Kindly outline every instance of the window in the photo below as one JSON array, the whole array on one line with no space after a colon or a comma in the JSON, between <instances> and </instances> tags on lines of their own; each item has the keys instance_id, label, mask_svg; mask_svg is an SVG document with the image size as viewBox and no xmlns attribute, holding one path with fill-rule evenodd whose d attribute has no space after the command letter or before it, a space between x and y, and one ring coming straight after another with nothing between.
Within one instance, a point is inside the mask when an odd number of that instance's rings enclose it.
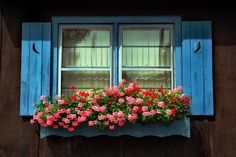
<instances>
[{"instance_id":1,"label":"window","mask_svg":"<svg viewBox=\"0 0 236 157\"><path fill-rule=\"evenodd\" d=\"M87 17L53 17L52 22L27 22L22 24L22 49L21 72L20 114L25 116L32 115L34 109L32 104L39 101L40 95L47 95L54 96L63 93L68 93L68 88L72 85L76 85L80 89L86 90L92 88L102 88L105 86L117 85L119 81L123 78L129 81L136 79L140 80L140 85L146 88L154 88L162 85L166 88L170 88L182 85L184 88L184 92L191 96L192 115L214 115L213 86L212 61L212 25L210 21L181 21L180 17L173 16L125 17Z\"/></svg>"},{"instance_id":2,"label":"window","mask_svg":"<svg viewBox=\"0 0 236 157\"><path fill-rule=\"evenodd\" d=\"M126 79L128 81L139 80L139 85L147 89L160 87L169 88L173 87L174 78L173 68L174 70L173 49L174 38L173 28L173 24L124 24L118 25L118 33L115 35L113 23L109 25L93 24L61 24L59 27L59 57L58 68L58 94L70 95L71 93L70 87L73 85L77 86L79 90L86 90L94 88L102 88L114 85L114 80ZM115 57L113 56L115 41L119 41L119 45L116 53L118 53L119 57ZM117 67L111 66L114 62L118 63ZM114 74L117 69L118 74Z\"/></svg>"}]
</instances>

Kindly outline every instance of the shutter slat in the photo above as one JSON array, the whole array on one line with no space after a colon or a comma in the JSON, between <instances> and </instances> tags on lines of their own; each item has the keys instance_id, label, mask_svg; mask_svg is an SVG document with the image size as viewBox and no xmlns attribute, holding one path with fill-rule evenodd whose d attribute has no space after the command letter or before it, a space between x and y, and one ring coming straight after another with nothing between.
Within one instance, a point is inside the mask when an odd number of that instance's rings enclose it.
<instances>
[{"instance_id":1,"label":"shutter slat","mask_svg":"<svg viewBox=\"0 0 236 157\"><path fill-rule=\"evenodd\" d=\"M183 22L182 25L182 29L185 31L182 31L182 35L183 39L184 39L182 44L183 58L183 81L184 93L191 96L192 95L191 90L191 58L191 40L190 27L190 23L188 22Z\"/></svg>"},{"instance_id":2,"label":"shutter slat","mask_svg":"<svg viewBox=\"0 0 236 157\"><path fill-rule=\"evenodd\" d=\"M203 71L204 67L203 62L204 53L202 47L202 46L198 52L193 52L197 50L194 49L196 43L198 42L202 45L202 41L203 33L202 26L201 22L191 22L190 26L191 28L191 83L192 89L191 87L192 99L192 108L192 112L199 113L204 113L204 92Z\"/></svg>"},{"instance_id":3,"label":"shutter slat","mask_svg":"<svg viewBox=\"0 0 236 157\"><path fill-rule=\"evenodd\" d=\"M42 24L34 23L32 23L31 26L30 32L31 36L30 43L30 59L29 78L29 111L27 112L32 113L33 113L34 107L30 107L32 105L38 102L39 102L40 99L39 98L41 94L41 69L42 63L41 59L42 55ZM33 45L35 45L35 50L33 50ZM38 52L37 54L35 51L36 49Z\"/></svg>"},{"instance_id":4,"label":"shutter slat","mask_svg":"<svg viewBox=\"0 0 236 157\"><path fill-rule=\"evenodd\" d=\"M212 31L211 22L209 21L205 22L204 21L203 28L203 48L205 53L204 54L204 79L205 85L204 92L205 110L205 114L208 115L214 115L213 89L213 68L213 64L212 45Z\"/></svg>"},{"instance_id":5,"label":"shutter slat","mask_svg":"<svg viewBox=\"0 0 236 157\"><path fill-rule=\"evenodd\" d=\"M51 24L49 23L43 23L43 56L42 73L42 95L50 96L50 72L51 64L50 66L51 58Z\"/></svg>"},{"instance_id":6,"label":"shutter slat","mask_svg":"<svg viewBox=\"0 0 236 157\"><path fill-rule=\"evenodd\" d=\"M28 105L25 104L29 104L29 68L30 63L28 62L30 61L29 57L30 47L29 48L30 42L30 24L26 23L25 22L22 26L22 51L21 68L21 81L20 98L20 115L27 115L28 111Z\"/></svg>"},{"instance_id":7,"label":"shutter slat","mask_svg":"<svg viewBox=\"0 0 236 157\"><path fill-rule=\"evenodd\" d=\"M50 23L22 23L22 62L21 66L22 66L21 76L20 111L20 115L25 116L29 116L33 115L33 111L34 109L33 104L40 101L40 96L45 93L45 95L49 95L50 91L50 46L51 28Z\"/></svg>"},{"instance_id":8,"label":"shutter slat","mask_svg":"<svg viewBox=\"0 0 236 157\"><path fill-rule=\"evenodd\" d=\"M182 36L183 42L182 40L183 62L183 85L185 90L184 92L191 96L191 109L192 115L214 115L213 104L213 95L212 62L212 39L211 21L186 21L182 23Z\"/></svg>"}]
</instances>

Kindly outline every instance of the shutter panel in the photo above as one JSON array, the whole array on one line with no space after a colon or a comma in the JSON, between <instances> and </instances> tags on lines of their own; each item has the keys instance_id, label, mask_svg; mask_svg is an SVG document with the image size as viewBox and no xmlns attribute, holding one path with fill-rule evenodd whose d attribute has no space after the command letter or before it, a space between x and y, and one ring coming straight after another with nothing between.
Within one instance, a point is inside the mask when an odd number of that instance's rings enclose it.
<instances>
[{"instance_id":1,"label":"shutter panel","mask_svg":"<svg viewBox=\"0 0 236 157\"><path fill-rule=\"evenodd\" d=\"M211 21L186 21L182 23L182 49L183 55L182 54L183 63L183 82L184 92L191 96L191 111L192 115L214 115L213 92L213 86L212 59L213 61L212 54L212 36Z\"/></svg>"},{"instance_id":2,"label":"shutter panel","mask_svg":"<svg viewBox=\"0 0 236 157\"><path fill-rule=\"evenodd\" d=\"M21 72L21 79L20 102L20 116L29 116L33 115L33 111L34 109L33 104L39 102L41 95L45 95L50 96L50 75L51 39L51 23L22 23L22 49Z\"/></svg>"}]
</instances>

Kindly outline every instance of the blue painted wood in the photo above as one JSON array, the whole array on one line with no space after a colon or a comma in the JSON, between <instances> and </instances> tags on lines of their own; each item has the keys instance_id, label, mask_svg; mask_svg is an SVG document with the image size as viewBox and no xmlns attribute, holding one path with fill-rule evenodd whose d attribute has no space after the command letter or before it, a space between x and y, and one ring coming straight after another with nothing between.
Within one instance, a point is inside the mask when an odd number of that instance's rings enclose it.
<instances>
[{"instance_id":1,"label":"blue painted wood","mask_svg":"<svg viewBox=\"0 0 236 157\"><path fill-rule=\"evenodd\" d=\"M182 46L182 50L183 54L182 58L183 62L183 81L184 93L185 93L190 96L192 95L191 90L191 41L190 26L190 22L182 22L182 39L183 37Z\"/></svg>"},{"instance_id":2,"label":"blue painted wood","mask_svg":"<svg viewBox=\"0 0 236 157\"><path fill-rule=\"evenodd\" d=\"M182 23L182 32L183 40L182 44L183 54L183 76L184 92L191 96L191 111L192 115L214 115L213 95L212 62L212 51L211 22L207 21L187 21ZM200 48L196 50L195 45L199 42L200 44Z\"/></svg>"},{"instance_id":3,"label":"blue painted wood","mask_svg":"<svg viewBox=\"0 0 236 157\"><path fill-rule=\"evenodd\" d=\"M41 89L41 81L42 67L41 69L42 63L42 24L35 23L31 23L30 28L30 57L29 76L29 107L28 114L33 114L34 107L30 107L34 104L40 101ZM35 46L36 50L40 53L37 53L34 51L32 45L35 44Z\"/></svg>"},{"instance_id":4,"label":"blue painted wood","mask_svg":"<svg viewBox=\"0 0 236 157\"><path fill-rule=\"evenodd\" d=\"M204 61L204 97L205 107L205 115L214 115L214 107L213 88L213 64L212 45L212 26L211 21L207 21L203 22L203 43Z\"/></svg>"},{"instance_id":5,"label":"blue painted wood","mask_svg":"<svg viewBox=\"0 0 236 157\"><path fill-rule=\"evenodd\" d=\"M119 47L118 38L118 25L116 22L114 25L114 39L113 37L114 41L113 46L114 47L113 54L114 58L113 56L114 59L113 64L113 83L114 85L118 85L119 79L118 81L119 76L119 72L118 69L119 65L118 64L119 62L118 61L119 55L118 48L119 50L118 45Z\"/></svg>"},{"instance_id":6,"label":"blue painted wood","mask_svg":"<svg viewBox=\"0 0 236 157\"><path fill-rule=\"evenodd\" d=\"M175 62L174 66L175 72L174 71L175 80L175 84L176 88L178 86L183 86L182 71L182 52L181 35L181 19L180 21L176 21L174 27L175 25L175 37L174 58Z\"/></svg>"},{"instance_id":7,"label":"blue painted wood","mask_svg":"<svg viewBox=\"0 0 236 157\"><path fill-rule=\"evenodd\" d=\"M181 17L179 16L88 16L90 17L86 16L55 16L53 17L52 18L52 22L55 23L59 24L60 23L177 23L181 21Z\"/></svg>"},{"instance_id":8,"label":"blue painted wood","mask_svg":"<svg viewBox=\"0 0 236 157\"><path fill-rule=\"evenodd\" d=\"M22 116L29 116L33 115L33 111L34 109L33 104L39 102L41 95L50 95L50 65L51 59L50 55L51 43L51 27L50 23L22 23L22 49L21 80L20 114ZM34 44L34 49L33 47Z\"/></svg>"},{"instance_id":9,"label":"blue painted wood","mask_svg":"<svg viewBox=\"0 0 236 157\"><path fill-rule=\"evenodd\" d=\"M179 16L96 16L92 17L82 16L62 16L58 17L54 16L56 17L52 17L52 47L53 51L52 58L53 62L52 63L52 68L53 72L52 77L52 86L51 95L54 97L58 92L57 85L58 87L58 43L59 25L63 23L64 24L105 24L109 23L112 24L116 24L116 26L114 27L117 27L117 24L122 23L130 23L128 24L134 23L132 24L139 23L148 23L152 24L155 23L170 24L174 24L175 30L175 46L174 50L177 55L175 55L175 73L174 71L175 77L176 75L174 85L177 86L182 85L182 63L181 52L182 54L181 45L181 17ZM114 85L118 84L118 66L118 61L117 59L114 63L113 68L113 81ZM118 48L117 50L113 55L113 57L117 57L118 60L118 53ZM116 38L117 42L119 41ZM114 49L113 53L116 50Z\"/></svg>"},{"instance_id":10,"label":"blue painted wood","mask_svg":"<svg viewBox=\"0 0 236 157\"><path fill-rule=\"evenodd\" d=\"M20 97L20 115L23 116L28 115L29 94L29 68L30 62L29 64L30 59L29 58L30 46L29 40L30 42L30 24L28 23L23 23L22 26L22 45L21 70L21 80Z\"/></svg>"},{"instance_id":11,"label":"blue painted wood","mask_svg":"<svg viewBox=\"0 0 236 157\"><path fill-rule=\"evenodd\" d=\"M52 52L53 50L52 55L52 80L51 84L52 82L51 95L54 99L55 97L58 93L58 39L59 23L54 20L52 20Z\"/></svg>"},{"instance_id":12,"label":"blue painted wood","mask_svg":"<svg viewBox=\"0 0 236 157\"><path fill-rule=\"evenodd\" d=\"M40 132L40 137L42 138L53 135L65 137L77 136L79 135L87 137L91 137L103 135L110 136L118 136L127 135L136 137L153 136L161 137L165 137L173 135L179 135L190 138L190 123L189 119L185 119L183 120L176 121L174 122L169 124L157 123L150 123L145 125L137 124L127 124L126 126L119 128L115 128L117 129L113 131L107 130L100 130L94 127L90 127L84 124L78 127L77 128L74 132L68 132L66 129L62 128L57 129L41 127Z\"/></svg>"},{"instance_id":13,"label":"blue painted wood","mask_svg":"<svg viewBox=\"0 0 236 157\"><path fill-rule=\"evenodd\" d=\"M42 55L42 91L41 95L51 96L50 95L50 77L51 59L51 23L43 23L43 36L42 43L43 48Z\"/></svg>"}]
</instances>

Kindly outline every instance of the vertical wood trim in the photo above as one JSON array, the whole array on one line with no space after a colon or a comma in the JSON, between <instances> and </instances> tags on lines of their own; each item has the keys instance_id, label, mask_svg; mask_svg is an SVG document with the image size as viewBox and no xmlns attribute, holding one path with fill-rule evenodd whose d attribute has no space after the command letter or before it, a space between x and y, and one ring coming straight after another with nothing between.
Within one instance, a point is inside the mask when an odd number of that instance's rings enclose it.
<instances>
[{"instance_id":1,"label":"vertical wood trim","mask_svg":"<svg viewBox=\"0 0 236 157\"><path fill-rule=\"evenodd\" d=\"M192 95L191 90L191 57L191 43L190 26L190 22L182 22L182 49L183 57L182 55L183 65L183 81L184 93L185 93L190 96Z\"/></svg>"},{"instance_id":2,"label":"vertical wood trim","mask_svg":"<svg viewBox=\"0 0 236 157\"><path fill-rule=\"evenodd\" d=\"M203 40L202 41L203 36L202 23L201 21L195 21L190 23L191 31L191 86L192 92L191 90L192 96L192 109L193 113L197 114L201 114L204 113L204 83L203 78L204 72L203 74L204 67L204 63L203 61L204 57L204 53L205 53L202 48ZM201 46L200 50L198 52L194 52L194 45L198 42L200 42Z\"/></svg>"},{"instance_id":3,"label":"vertical wood trim","mask_svg":"<svg viewBox=\"0 0 236 157\"><path fill-rule=\"evenodd\" d=\"M58 47L57 49L58 45L58 35L59 29L58 31L59 26L59 22L58 24L53 18L52 23L52 43L53 41L52 46L53 46L52 49L53 53L52 51L52 66L51 71L52 69L52 82L51 91L51 95L53 98L57 95L58 83L57 85L58 81Z\"/></svg>"},{"instance_id":4,"label":"vertical wood trim","mask_svg":"<svg viewBox=\"0 0 236 157\"><path fill-rule=\"evenodd\" d=\"M50 66L51 60L51 23L43 23L43 39L42 44L43 48L42 53L42 93L40 94L48 96L50 95L50 72L51 64Z\"/></svg>"},{"instance_id":5,"label":"vertical wood trim","mask_svg":"<svg viewBox=\"0 0 236 157\"><path fill-rule=\"evenodd\" d=\"M203 24L203 43L204 61L204 83L205 81L204 88L204 92L205 114L208 115L214 115L214 108L213 89L213 70L212 72L213 66L212 68L213 64L212 45L212 25L210 21L205 21Z\"/></svg>"},{"instance_id":6,"label":"vertical wood trim","mask_svg":"<svg viewBox=\"0 0 236 157\"><path fill-rule=\"evenodd\" d=\"M175 71L174 69L175 73L174 71L175 77L175 84L173 85L178 86L182 86L182 57L182 49L181 38L182 40L181 31L181 20L180 20L176 22L175 23L175 44L174 51L175 49L174 55L175 63L174 61L175 68L174 66Z\"/></svg>"},{"instance_id":7,"label":"vertical wood trim","mask_svg":"<svg viewBox=\"0 0 236 157\"><path fill-rule=\"evenodd\" d=\"M21 80L20 97L20 114L21 116L26 115L28 115L29 94L29 75L30 57L30 42L29 44L30 38L30 24L28 23L23 23L22 26L22 42L21 67Z\"/></svg>"},{"instance_id":8,"label":"vertical wood trim","mask_svg":"<svg viewBox=\"0 0 236 157\"><path fill-rule=\"evenodd\" d=\"M30 34L30 53L29 57L30 55L29 78L29 114L33 114L34 107L30 107L35 103L36 103L40 101L41 90L42 84L41 86L42 72L42 57L43 53L42 44L42 23L31 23ZM40 53L37 53L33 50L32 45L35 44L36 50Z\"/></svg>"}]
</instances>

